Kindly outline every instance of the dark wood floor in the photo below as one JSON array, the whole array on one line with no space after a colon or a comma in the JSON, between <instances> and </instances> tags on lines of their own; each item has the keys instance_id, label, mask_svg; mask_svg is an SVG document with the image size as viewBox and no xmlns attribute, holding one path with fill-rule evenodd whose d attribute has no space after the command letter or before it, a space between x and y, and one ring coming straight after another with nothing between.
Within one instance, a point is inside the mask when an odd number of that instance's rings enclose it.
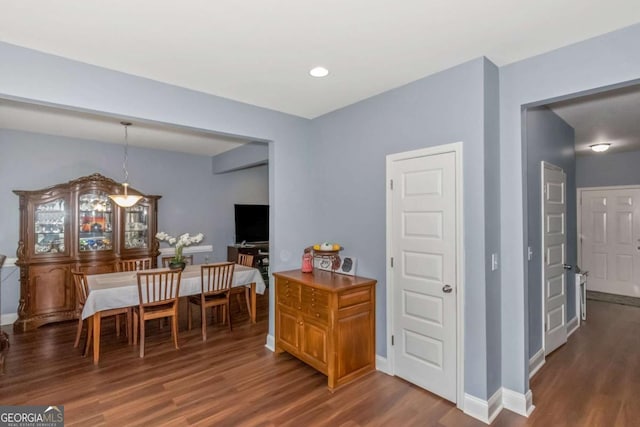
<instances>
[{"instance_id":1,"label":"dark wood floor","mask_svg":"<svg viewBox=\"0 0 640 427\"><path fill-rule=\"evenodd\" d=\"M169 328L159 329L156 322L148 322L146 357L140 360L136 347L126 345L126 338L115 336L113 324L108 321L104 324L103 343L100 365L96 367L73 346L75 323L59 324L40 328L33 332L13 335L9 326L3 328L9 332L12 346L8 355L6 376L0 378L0 404L64 405L66 426L182 425L251 426L480 426L484 424L463 414L454 405L402 380L376 372L333 393L326 389L326 377L286 354L275 356L264 347L267 328L267 297L259 297L258 324L250 325L247 314L233 303L234 330L230 333L224 326L209 325L209 340L203 344L198 328L186 332L183 315L179 341L181 350L174 350L170 341ZM570 337L569 343L551 355L532 383L536 410L526 419L504 410L493 424L499 426L634 426L640 423L640 333L640 308L594 302L589 305L589 322Z\"/></svg>"}]
</instances>

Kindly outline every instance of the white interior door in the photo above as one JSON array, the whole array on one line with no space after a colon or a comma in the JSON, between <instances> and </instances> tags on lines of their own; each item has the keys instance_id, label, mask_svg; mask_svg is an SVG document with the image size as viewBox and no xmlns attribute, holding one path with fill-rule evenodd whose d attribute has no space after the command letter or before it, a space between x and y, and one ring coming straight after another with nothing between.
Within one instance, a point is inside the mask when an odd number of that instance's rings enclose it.
<instances>
[{"instance_id":1,"label":"white interior door","mask_svg":"<svg viewBox=\"0 0 640 427\"><path fill-rule=\"evenodd\" d=\"M566 306L567 302L566 293L567 285L566 258L566 175L562 169L542 161L542 203L543 293L544 343L545 355L549 354L567 341L566 320Z\"/></svg>"},{"instance_id":2,"label":"white interior door","mask_svg":"<svg viewBox=\"0 0 640 427\"><path fill-rule=\"evenodd\" d=\"M580 267L589 272L588 289L603 292L636 297L640 297L640 188L624 188L616 189L611 188L598 190L581 190L580 219L581 255Z\"/></svg>"},{"instance_id":3,"label":"white interior door","mask_svg":"<svg viewBox=\"0 0 640 427\"><path fill-rule=\"evenodd\" d=\"M394 161L389 167L393 185L391 197L391 252L394 262L392 270L393 292L393 331L394 343L392 348L395 374L451 401L456 402L457 357L456 328L456 294L458 282L456 274L456 154L452 152L443 153Z\"/></svg>"}]
</instances>

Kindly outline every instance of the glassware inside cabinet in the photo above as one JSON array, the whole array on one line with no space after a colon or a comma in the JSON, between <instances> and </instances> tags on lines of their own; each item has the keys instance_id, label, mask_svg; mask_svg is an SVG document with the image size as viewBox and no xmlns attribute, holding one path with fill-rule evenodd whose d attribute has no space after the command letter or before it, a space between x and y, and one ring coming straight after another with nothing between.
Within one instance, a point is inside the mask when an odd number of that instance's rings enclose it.
<instances>
[{"instance_id":1,"label":"glassware inside cabinet","mask_svg":"<svg viewBox=\"0 0 640 427\"><path fill-rule=\"evenodd\" d=\"M80 194L78 204L79 218L78 222L79 230L79 250L82 252L97 251L107 251L113 249L113 206L111 201L106 193L99 191Z\"/></svg>"},{"instance_id":2,"label":"glassware inside cabinet","mask_svg":"<svg viewBox=\"0 0 640 427\"><path fill-rule=\"evenodd\" d=\"M50 202L40 204L36 206L35 212L34 225L35 235L34 252L37 254L65 252L65 241L64 237L65 229L65 203L64 199L57 199Z\"/></svg>"},{"instance_id":3,"label":"glassware inside cabinet","mask_svg":"<svg viewBox=\"0 0 640 427\"><path fill-rule=\"evenodd\" d=\"M140 203L125 209L125 220L124 243L125 249L134 249L147 248L149 239L148 231L149 223L149 207Z\"/></svg>"}]
</instances>

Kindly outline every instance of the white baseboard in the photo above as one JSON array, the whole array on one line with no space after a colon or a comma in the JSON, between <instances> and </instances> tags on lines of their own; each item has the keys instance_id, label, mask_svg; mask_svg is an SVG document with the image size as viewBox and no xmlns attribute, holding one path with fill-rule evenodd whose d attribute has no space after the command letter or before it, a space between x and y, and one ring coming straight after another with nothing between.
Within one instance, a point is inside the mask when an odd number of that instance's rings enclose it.
<instances>
[{"instance_id":1,"label":"white baseboard","mask_svg":"<svg viewBox=\"0 0 640 427\"><path fill-rule=\"evenodd\" d=\"M545 364L545 353L542 347L536 354L529 359L529 378L531 379L535 373L537 373L540 368Z\"/></svg>"},{"instance_id":2,"label":"white baseboard","mask_svg":"<svg viewBox=\"0 0 640 427\"><path fill-rule=\"evenodd\" d=\"M568 322L566 326L567 332L567 338L579 328L579 320L578 316L576 316Z\"/></svg>"},{"instance_id":3,"label":"white baseboard","mask_svg":"<svg viewBox=\"0 0 640 427\"><path fill-rule=\"evenodd\" d=\"M270 351L275 352L275 339L273 335L269 334L267 336L265 347L270 350Z\"/></svg>"},{"instance_id":4,"label":"white baseboard","mask_svg":"<svg viewBox=\"0 0 640 427\"><path fill-rule=\"evenodd\" d=\"M530 390L525 394L518 393L506 388L502 387L495 392L487 401L465 393L464 402L464 413L487 424L491 424L503 409L509 410L527 418L535 408L532 404L532 394Z\"/></svg>"},{"instance_id":5,"label":"white baseboard","mask_svg":"<svg viewBox=\"0 0 640 427\"><path fill-rule=\"evenodd\" d=\"M532 404L532 393L529 389L525 394L519 393L503 387L502 390L502 403L504 408L523 416L527 418L536 407Z\"/></svg>"},{"instance_id":6,"label":"white baseboard","mask_svg":"<svg viewBox=\"0 0 640 427\"><path fill-rule=\"evenodd\" d=\"M8 313L6 314L2 314L0 317L0 325L10 325L14 323L18 318L18 317L17 313Z\"/></svg>"},{"instance_id":7,"label":"white baseboard","mask_svg":"<svg viewBox=\"0 0 640 427\"><path fill-rule=\"evenodd\" d=\"M387 358L379 355L376 355L376 370L380 371L386 374L391 375Z\"/></svg>"},{"instance_id":8,"label":"white baseboard","mask_svg":"<svg viewBox=\"0 0 640 427\"><path fill-rule=\"evenodd\" d=\"M500 388L486 401L471 395L465 393L464 398L464 413L489 425L497 416L503 408L502 399L502 389Z\"/></svg>"}]
</instances>

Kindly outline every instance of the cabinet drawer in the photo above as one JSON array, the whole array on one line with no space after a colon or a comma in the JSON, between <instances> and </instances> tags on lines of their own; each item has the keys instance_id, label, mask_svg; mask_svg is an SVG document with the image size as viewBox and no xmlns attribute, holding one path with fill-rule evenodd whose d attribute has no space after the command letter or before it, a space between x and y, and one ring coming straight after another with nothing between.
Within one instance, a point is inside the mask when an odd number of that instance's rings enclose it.
<instances>
[{"instance_id":1,"label":"cabinet drawer","mask_svg":"<svg viewBox=\"0 0 640 427\"><path fill-rule=\"evenodd\" d=\"M297 309L300 305L300 284L296 282L281 279L277 279L276 284L277 299L278 303L283 305Z\"/></svg>"},{"instance_id":2,"label":"cabinet drawer","mask_svg":"<svg viewBox=\"0 0 640 427\"><path fill-rule=\"evenodd\" d=\"M372 302L371 293L371 288L367 287L341 293L338 298L338 308L341 309L363 303Z\"/></svg>"}]
</instances>

